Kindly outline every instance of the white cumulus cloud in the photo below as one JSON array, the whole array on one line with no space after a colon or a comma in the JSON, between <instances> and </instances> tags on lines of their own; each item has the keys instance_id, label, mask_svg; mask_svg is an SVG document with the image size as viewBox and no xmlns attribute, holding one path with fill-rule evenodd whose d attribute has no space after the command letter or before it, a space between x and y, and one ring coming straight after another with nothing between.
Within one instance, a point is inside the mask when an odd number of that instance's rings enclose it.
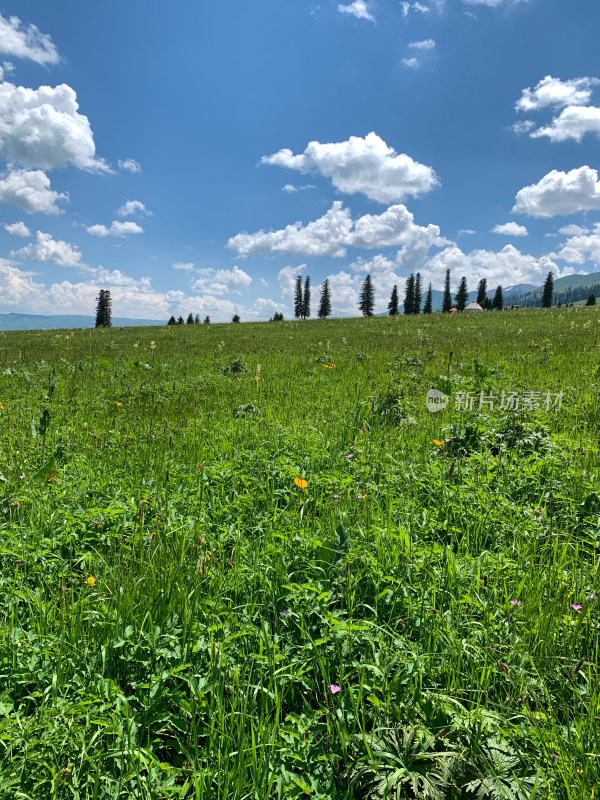
<instances>
[{"instance_id":1,"label":"white cumulus cloud","mask_svg":"<svg viewBox=\"0 0 600 800\"><path fill-rule=\"evenodd\" d=\"M240 295L243 290L248 288L252 282L251 276L237 266L234 266L232 270L204 268L196 270L199 276L190 286L194 291L210 293L215 295L234 294Z\"/></svg>"},{"instance_id":2,"label":"white cumulus cloud","mask_svg":"<svg viewBox=\"0 0 600 800\"><path fill-rule=\"evenodd\" d=\"M561 227L558 232L563 235L570 236L574 236L582 234L586 234L590 232L588 228L575 224L572 224Z\"/></svg>"},{"instance_id":3,"label":"white cumulus cloud","mask_svg":"<svg viewBox=\"0 0 600 800\"><path fill-rule=\"evenodd\" d=\"M521 98L516 102L515 107L516 111L532 112L548 106L557 108L574 105L581 106L588 104L594 87L600 84L600 80L592 77L585 77L562 81L547 74L532 90L529 86L523 90Z\"/></svg>"},{"instance_id":4,"label":"white cumulus cloud","mask_svg":"<svg viewBox=\"0 0 600 800\"><path fill-rule=\"evenodd\" d=\"M551 141L560 142L570 139L580 142L586 133L594 133L600 136L600 108L592 106L568 106L556 117L552 121L550 125L538 129L530 133L531 138L548 137Z\"/></svg>"},{"instance_id":5,"label":"white cumulus cloud","mask_svg":"<svg viewBox=\"0 0 600 800\"><path fill-rule=\"evenodd\" d=\"M137 214L145 216L151 216L152 212L147 209L144 203L136 200L127 200L116 212L118 216L123 217L129 216Z\"/></svg>"},{"instance_id":6,"label":"white cumulus cloud","mask_svg":"<svg viewBox=\"0 0 600 800\"><path fill-rule=\"evenodd\" d=\"M109 227L101 224L96 224L87 228L87 232L91 235L98 237L114 236L123 238L131 234L139 234L143 233L143 228L136 223L131 221L113 221Z\"/></svg>"},{"instance_id":7,"label":"white cumulus cloud","mask_svg":"<svg viewBox=\"0 0 600 800\"><path fill-rule=\"evenodd\" d=\"M209 315L213 322L229 322L234 313L239 313L243 320L258 319L268 319L275 310L285 310L276 302L261 298L248 308L232 302L228 299L211 295L191 296L179 291L160 292L153 288L149 277L133 278L120 270L81 266L87 278L79 282L63 281L46 286L35 281L31 274L0 258L0 310L9 311L14 309L27 313L55 314L58 307L63 314L84 314L93 317L99 288L110 289L113 305L113 318L123 316L167 321L171 314L186 316L190 311L203 317Z\"/></svg>"},{"instance_id":8,"label":"white cumulus cloud","mask_svg":"<svg viewBox=\"0 0 600 800\"><path fill-rule=\"evenodd\" d=\"M12 16L7 19L0 14L0 53L20 58L30 59L41 65L56 64L60 59L58 52L49 35L41 33L35 25L23 25L18 17Z\"/></svg>"},{"instance_id":9,"label":"white cumulus cloud","mask_svg":"<svg viewBox=\"0 0 600 800\"><path fill-rule=\"evenodd\" d=\"M419 2L408 2L408 0L404 0L399 4L401 5L402 15L406 18L411 10L420 13L425 14L430 13L431 9L427 6Z\"/></svg>"},{"instance_id":10,"label":"white cumulus cloud","mask_svg":"<svg viewBox=\"0 0 600 800\"><path fill-rule=\"evenodd\" d=\"M535 217L551 217L557 215L569 215L580 211L595 210L600 209L600 183L597 170L586 165L568 172L553 170L542 178L539 182L522 188L517 194L512 212L524 214Z\"/></svg>"},{"instance_id":11,"label":"white cumulus cloud","mask_svg":"<svg viewBox=\"0 0 600 800\"><path fill-rule=\"evenodd\" d=\"M339 4L337 8L340 13L348 14L360 19L363 19L375 22L375 18L370 12L370 4L362 0L353 0L355 1L347 5Z\"/></svg>"},{"instance_id":12,"label":"white cumulus cloud","mask_svg":"<svg viewBox=\"0 0 600 800\"><path fill-rule=\"evenodd\" d=\"M88 118L78 113L78 105L75 91L65 83L54 87L42 86L37 89L32 89L5 82L0 84L0 156L23 166L45 169L61 168L70 163L79 168L95 172L109 172L110 168L103 160L96 157L93 134Z\"/></svg>"},{"instance_id":13,"label":"white cumulus cloud","mask_svg":"<svg viewBox=\"0 0 600 800\"><path fill-rule=\"evenodd\" d=\"M50 234L37 231L35 241L16 251L11 251L11 256L16 258L43 263L51 263L67 267L78 267L83 266L81 261L82 255L78 247L61 240L54 240Z\"/></svg>"},{"instance_id":14,"label":"white cumulus cloud","mask_svg":"<svg viewBox=\"0 0 600 800\"><path fill-rule=\"evenodd\" d=\"M415 41L408 44L409 48L420 50L430 50L435 49L435 41L432 39L426 39L428 40Z\"/></svg>"},{"instance_id":15,"label":"white cumulus cloud","mask_svg":"<svg viewBox=\"0 0 600 800\"><path fill-rule=\"evenodd\" d=\"M283 267L278 273L277 278L282 298L286 303L291 303L294 297L296 277L306 268L306 264L303 264L297 267L289 266Z\"/></svg>"},{"instance_id":16,"label":"white cumulus cloud","mask_svg":"<svg viewBox=\"0 0 600 800\"><path fill-rule=\"evenodd\" d=\"M311 184L302 185L300 186L296 186L291 184L287 184L282 187L282 191L284 191L287 193L295 193L299 191L316 188L316 186Z\"/></svg>"},{"instance_id":17,"label":"white cumulus cloud","mask_svg":"<svg viewBox=\"0 0 600 800\"><path fill-rule=\"evenodd\" d=\"M128 171L134 174L142 171L141 165L135 160L130 158L128 159L118 161L118 165L119 169L123 170Z\"/></svg>"},{"instance_id":18,"label":"white cumulus cloud","mask_svg":"<svg viewBox=\"0 0 600 800\"><path fill-rule=\"evenodd\" d=\"M29 229L24 222L21 221L10 224L4 223L3 226L4 228L9 234L21 237L29 237L31 234Z\"/></svg>"},{"instance_id":19,"label":"white cumulus cloud","mask_svg":"<svg viewBox=\"0 0 600 800\"><path fill-rule=\"evenodd\" d=\"M505 0L463 0L464 3L472 5L482 5L490 7L497 7L501 5Z\"/></svg>"},{"instance_id":20,"label":"white cumulus cloud","mask_svg":"<svg viewBox=\"0 0 600 800\"><path fill-rule=\"evenodd\" d=\"M353 221L350 212L341 201L335 201L332 206L322 217L305 225L297 222L277 231L260 231L254 234L240 233L229 239L227 246L241 257L256 253L267 253L290 256L306 255L340 257L345 256L347 246L366 248L401 246L406 249L407 255L415 250L425 253L432 246L440 246L447 242L440 237L439 227L434 225L423 227L415 225L413 216L404 205L392 205L380 215L367 214Z\"/></svg>"},{"instance_id":21,"label":"white cumulus cloud","mask_svg":"<svg viewBox=\"0 0 600 800\"><path fill-rule=\"evenodd\" d=\"M550 255L554 257L577 264L585 264L588 260L600 265L600 223L596 223L592 231L587 229L576 226L566 226L561 232L572 232L573 234L564 244L558 253Z\"/></svg>"},{"instance_id":22,"label":"white cumulus cloud","mask_svg":"<svg viewBox=\"0 0 600 800\"><path fill-rule=\"evenodd\" d=\"M59 214L63 212L56 204L61 201L68 201L68 194L56 192L50 188L51 182L47 175L41 170L28 170L14 169L0 178L0 201L19 207L27 213L41 213L51 215Z\"/></svg>"},{"instance_id":23,"label":"white cumulus cloud","mask_svg":"<svg viewBox=\"0 0 600 800\"><path fill-rule=\"evenodd\" d=\"M190 272L194 270L194 262L177 262L172 264L172 268L177 271L188 271Z\"/></svg>"},{"instance_id":24,"label":"white cumulus cloud","mask_svg":"<svg viewBox=\"0 0 600 800\"><path fill-rule=\"evenodd\" d=\"M516 123L509 127L517 134L521 135L529 132L536 127L536 123L531 120L524 120Z\"/></svg>"},{"instance_id":25,"label":"white cumulus cloud","mask_svg":"<svg viewBox=\"0 0 600 800\"><path fill-rule=\"evenodd\" d=\"M419 69L420 63L418 59L414 57L409 58L402 58L402 64L408 68L413 69Z\"/></svg>"},{"instance_id":26,"label":"white cumulus cloud","mask_svg":"<svg viewBox=\"0 0 600 800\"><path fill-rule=\"evenodd\" d=\"M515 222L506 222L508 223L495 225L491 230L491 232L505 235L523 237L529 235L526 227Z\"/></svg>"},{"instance_id":27,"label":"white cumulus cloud","mask_svg":"<svg viewBox=\"0 0 600 800\"><path fill-rule=\"evenodd\" d=\"M302 154L296 155L289 149L283 149L272 155L263 157L260 163L295 169L303 173L317 172L331 180L335 188L344 193L350 194L361 193L374 200L385 203L398 201L409 196L417 196L429 191L440 183L432 168L415 161L407 154L398 154L372 131L364 138L352 136L346 141L333 143L310 142Z\"/></svg>"}]
</instances>

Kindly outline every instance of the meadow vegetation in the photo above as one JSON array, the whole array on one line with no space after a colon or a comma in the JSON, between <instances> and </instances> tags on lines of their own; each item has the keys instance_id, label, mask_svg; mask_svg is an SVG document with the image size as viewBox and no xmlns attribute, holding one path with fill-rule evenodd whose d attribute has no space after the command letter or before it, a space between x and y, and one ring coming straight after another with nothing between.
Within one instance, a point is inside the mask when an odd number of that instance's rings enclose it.
<instances>
[{"instance_id":1,"label":"meadow vegetation","mask_svg":"<svg viewBox=\"0 0 600 800\"><path fill-rule=\"evenodd\" d=\"M225 800L395 798L451 799L592 798L600 785L600 710L598 674L600 515L600 314L594 307L482 314L12 333L0 333L0 798L200 798ZM458 393L503 392L563 393L561 407L507 408L455 409ZM430 414L424 398L432 387L451 396L446 410Z\"/></svg>"}]
</instances>

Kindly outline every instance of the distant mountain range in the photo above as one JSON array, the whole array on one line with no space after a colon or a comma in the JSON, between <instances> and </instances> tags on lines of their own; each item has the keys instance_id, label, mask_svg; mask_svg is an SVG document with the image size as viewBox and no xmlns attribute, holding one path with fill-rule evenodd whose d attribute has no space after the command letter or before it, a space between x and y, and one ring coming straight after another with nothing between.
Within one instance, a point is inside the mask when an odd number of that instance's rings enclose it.
<instances>
[{"instance_id":1,"label":"distant mountain range","mask_svg":"<svg viewBox=\"0 0 600 800\"><path fill-rule=\"evenodd\" d=\"M586 300L590 294L595 294L600 299L600 272L582 275L575 274L554 280L554 291L553 304L560 302L563 305L570 303L578 303ZM540 307L543 290L543 286L537 287L525 284L512 287L504 290L504 298L505 304L515 304L524 307Z\"/></svg>"},{"instance_id":2,"label":"distant mountain range","mask_svg":"<svg viewBox=\"0 0 600 800\"><path fill-rule=\"evenodd\" d=\"M0 331L25 330L39 330L85 328L91 328L95 326L95 316L75 315L36 315L16 313L5 313L0 315ZM167 320L133 319L112 317L112 324L116 327L165 325Z\"/></svg>"}]
</instances>

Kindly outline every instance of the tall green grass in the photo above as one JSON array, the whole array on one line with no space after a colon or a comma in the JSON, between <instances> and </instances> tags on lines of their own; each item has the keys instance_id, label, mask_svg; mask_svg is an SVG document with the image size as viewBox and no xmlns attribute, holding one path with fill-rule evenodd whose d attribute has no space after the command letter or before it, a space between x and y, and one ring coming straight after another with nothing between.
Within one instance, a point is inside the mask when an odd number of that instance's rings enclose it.
<instances>
[{"instance_id":1,"label":"tall green grass","mask_svg":"<svg viewBox=\"0 0 600 800\"><path fill-rule=\"evenodd\" d=\"M13 798L527 798L592 798L600 785L598 666L600 507L600 316L595 308L488 314L0 334L0 797ZM503 392L563 392L562 408L454 410L457 393ZM428 413L424 396L433 387L451 396L447 411Z\"/></svg>"}]
</instances>

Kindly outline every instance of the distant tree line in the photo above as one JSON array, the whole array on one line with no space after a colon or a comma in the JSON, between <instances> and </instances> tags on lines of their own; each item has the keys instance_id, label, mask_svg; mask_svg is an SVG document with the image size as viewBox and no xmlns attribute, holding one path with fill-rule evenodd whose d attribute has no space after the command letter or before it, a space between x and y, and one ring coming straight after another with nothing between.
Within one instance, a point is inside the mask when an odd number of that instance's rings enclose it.
<instances>
[{"instance_id":1,"label":"distant tree line","mask_svg":"<svg viewBox=\"0 0 600 800\"><path fill-rule=\"evenodd\" d=\"M559 291L553 291L549 304L545 305L548 301L549 295L547 286L548 278L546 278L546 282L542 291L538 289L532 291L519 294L509 294L510 302L525 308L530 308L549 307L553 305L559 305L563 306L582 301L588 301L591 295L595 299L600 293L600 283L583 286L573 287L569 287ZM546 296L544 296L544 290L546 290ZM590 305L595 305L595 303L590 303Z\"/></svg>"},{"instance_id":2,"label":"distant tree line","mask_svg":"<svg viewBox=\"0 0 600 800\"><path fill-rule=\"evenodd\" d=\"M483 310L503 310L505 303L510 303L511 307L549 307L555 304L564 305L581 300L587 300L587 305L596 305L596 295L600 294L600 284L569 288L558 293L554 293L553 274L549 271L542 291L504 295L503 286L497 285L492 298L488 295L487 278L481 278L478 283L476 301ZM421 273L417 272L406 279L402 313L408 315L431 314L433 310L433 292L430 282L423 301L423 285ZM464 311L469 302L469 291L466 277L462 275L453 297L451 289L451 270L446 269L442 301L442 312ZM308 275L303 279L299 274L295 281L294 304L294 316L298 319L308 319L311 315L311 279ZM374 316L375 296L372 278L368 273L362 284L359 297L358 307L364 317ZM329 317L332 311L330 284L326 278L321 285L317 316L321 319ZM398 285L394 284L387 307L390 316L400 315L400 299ZM187 318L171 316L167 325L200 324L200 316L190 313ZM283 321L284 314L276 311L270 321ZM231 322L240 322L239 314L235 314ZM206 316L202 324L210 324L210 317ZM108 303L110 307L110 293L106 292Z\"/></svg>"},{"instance_id":3,"label":"distant tree line","mask_svg":"<svg viewBox=\"0 0 600 800\"><path fill-rule=\"evenodd\" d=\"M190 312L185 320L183 316L176 318L172 315L168 321L166 325L184 325L201 324L200 316L199 314L194 315ZM207 314L202 322L202 324L210 324L210 318Z\"/></svg>"}]
</instances>

